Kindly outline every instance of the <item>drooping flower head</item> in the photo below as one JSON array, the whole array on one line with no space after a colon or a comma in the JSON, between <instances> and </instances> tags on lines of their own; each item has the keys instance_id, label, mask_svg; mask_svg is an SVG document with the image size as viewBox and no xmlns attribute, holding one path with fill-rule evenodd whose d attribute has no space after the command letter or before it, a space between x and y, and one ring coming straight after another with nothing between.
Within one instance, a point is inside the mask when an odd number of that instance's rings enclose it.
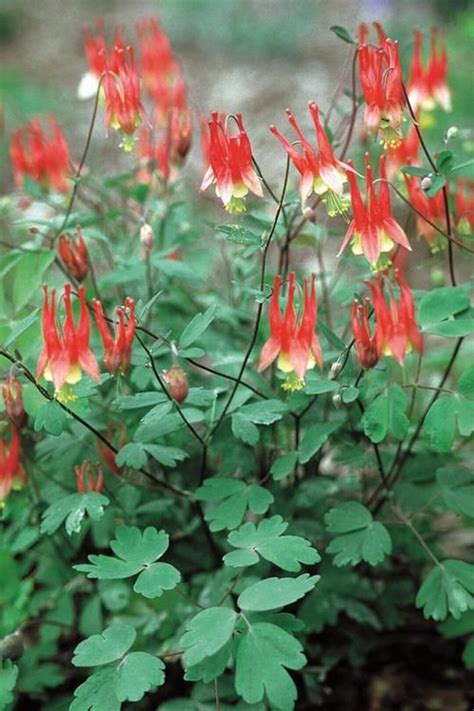
<instances>
[{"instance_id":1,"label":"drooping flower head","mask_svg":"<svg viewBox=\"0 0 474 711\"><path fill-rule=\"evenodd\" d=\"M101 338L103 343L104 353L103 359L107 370L113 375L121 374L125 375L129 368L130 364L133 341L135 333L135 300L127 296L122 307L117 308L116 313L118 318L118 322L115 327L115 338L112 334L104 315L102 304L96 299L93 303L94 313ZM129 319L126 322L126 313Z\"/></svg>"},{"instance_id":2,"label":"drooping flower head","mask_svg":"<svg viewBox=\"0 0 474 711\"><path fill-rule=\"evenodd\" d=\"M434 27L432 30L430 55L426 66L424 66L422 56L423 34L420 30L415 30L413 56L407 90L411 106L416 113L420 109L424 112L432 111L438 104L445 111L451 111L451 93L447 81L447 67L448 59L445 39L441 47L438 46L438 38L437 31Z\"/></svg>"},{"instance_id":3,"label":"drooping flower head","mask_svg":"<svg viewBox=\"0 0 474 711\"><path fill-rule=\"evenodd\" d=\"M205 190L214 182L216 186L216 194L222 201L227 211L231 213L245 212L245 198L249 190L259 197L263 197L262 187L256 172L252 164L252 150L250 140L244 127L241 113L235 116L238 128L237 133L233 134L229 126L229 117L224 121L218 112L213 112L208 123L209 135L209 165L201 185L201 191Z\"/></svg>"},{"instance_id":4,"label":"drooping flower head","mask_svg":"<svg viewBox=\"0 0 474 711\"><path fill-rule=\"evenodd\" d=\"M20 436L17 428L12 424L11 431L10 445L2 438L0 438L0 508L4 505L4 501L14 487L24 485L26 478L26 474L20 460Z\"/></svg>"},{"instance_id":5,"label":"drooping flower head","mask_svg":"<svg viewBox=\"0 0 474 711\"><path fill-rule=\"evenodd\" d=\"M72 286L68 283L64 287L64 297L65 318L60 333L56 323L56 293L53 289L49 298L48 287L44 286L44 298L42 314L42 325L43 347L38 360L36 375L37 380L42 377L53 382L56 391L60 399L69 399L74 396L66 386L75 384L82 378L82 369L95 381L100 382L100 376L98 364L89 346L90 332L90 319L85 297L85 287L79 287L78 293L80 304L80 312L77 326L75 326L71 301Z\"/></svg>"},{"instance_id":6,"label":"drooping flower head","mask_svg":"<svg viewBox=\"0 0 474 711\"><path fill-rule=\"evenodd\" d=\"M322 352L315 331L317 320L317 300L315 286L315 274L311 279L311 290L305 278L303 289L303 311L299 323L294 305L294 299L296 287L294 272L290 273L286 308L283 315L280 309L281 276L275 276L273 292L270 305L269 315L270 335L261 352L258 368L260 372L267 368L277 359L277 367L288 375L283 387L288 390L300 390L304 384L304 377L307 370L313 368L316 363L322 369Z\"/></svg>"},{"instance_id":7,"label":"drooping flower head","mask_svg":"<svg viewBox=\"0 0 474 711\"><path fill-rule=\"evenodd\" d=\"M384 279L378 274L373 282L366 282L371 291L375 315L376 327L375 334L378 356L387 355L393 356L399 364L403 365L406 356L414 347L421 355L423 351L423 339L416 323L414 300L410 289L401 272L395 270L395 278L399 291L398 300L393 293L393 288L389 292L389 301L388 305L384 295Z\"/></svg>"},{"instance_id":8,"label":"drooping flower head","mask_svg":"<svg viewBox=\"0 0 474 711\"><path fill-rule=\"evenodd\" d=\"M168 370L163 371L163 377L168 387L168 392L175 401L179 403L184 402L189 392L189 386L188 377L185 371L178 365L175 364Z\"/></svg>"},{"instance_id":9,"label":"drooping flower head","mask_svg":"<svg viewBox=\"0 0 474 711\"><path fill-rule=\"evenodd\" d=\"M25 175L46 190L54 189L63 192L67 192L69 188L68 180L71 176L70 156L66 139L54 117L50 116L48 120L48 129L43 128L40 118L31 119L26 125L15 130L12 134L10 148L10 157L13 169L15 182L18 187L23 187Z\"/></svg>"},{"instance_id":10,"label":"drooping flower head","mask_svg":"<svg viewBox=\"0 0 474 711\"><path fill-rule=\"evenodd\" d=\"M435 228L433 224L439 227L444 230L446 228L445 219L445 211L443 195L440 190L432 197L428 196L421 186L420 177L404 174L409 199L414 208L422 215L417 214L416 219L416 225L418 234L424 238L431 249L432 253L436 253L445 248L447 244L446 240ZM432 224L429 224L424 217L426 217Z\"/></svg>"},{"instance_id":11,"label":"drooping flower head","mask_svg":"<svg viewBox=\"0 0 474 711\"><path fill-rule=\"evenodd\" d=\"M9 375L3 382L2 387L2 394L5 406L5 410L8 417L18 430L22 428L27 424L27 416L24 407L21 384L17 377L13 375Z\"/></svg>"},{"instance_id":12,"label":"drooping flower head","mask_svg":"<svg viewBox=\"0 0 474 711\"><path fill-rule=\"evenodd\" d=\"M318 150L311 145L297 123L292 113L288 109L286 112L288 119L298 138L298 147L288 141L273 124L269 129L279 139L300 175L300 192L303 209L307 200L313 193L323 196L328 205L329 216L333 216L346 210L347 206L343 200L344 183L346 179L342 163L335 158L328 138L320 120L318 105L313 101L309 103L309 108L317 138Z\"/></svg>"},{"instance_id":13,"label":"drooping flower head","mask_svg":"<svg viewBox=\"0 0 474 711\"><path fill-rule=\"evenodd\" d=\"M79 224L76 228L76 235L72 235L68 233L63 233L59 236L58 247L58 253L70 276L80 282L86 278L89 270L89 260L87 248Z\"/></svg>"},{"instance_id":14,"label":"drooping flower head","mask_svg":"<svg viewBox=\"0 0 474 711\"><path fill-rule=\"evenodd\" d=\"M364 120L370 131L378 132L380 143L385 147L396 147L402 139L402 128L403 112L406 104L403 88L403 80L399 54L398 42L386 37L380 25L376 25L379 47L366 43L366 29L361 34L362 43L358 50L359 70L359 79L366 103Z\"/></svg>"},{"instance_id":15,"label":"drooping flower head","mask_svg":"<svg viewBox=\"0 0 474 711\"><path fill-rule=\"evenodd\" d=\"M132 47L122 48L114 47L114 55L116 59L116 71L112 71L109 67L104 75L103 83L106 109L106 128L112 127L122 134L122 147L129 153L134 147L133 135L142 121L144 114L144 110L141 100L139 77L136 69Z\"/></svg>"},{"instance_id":16,"label":"drooping flower head","mask_svg":"<svg viewBox=\"0 0 474 711\"><path fill-rule=\"evenodd\" d=\"M90 460L86 460L80 465L75 465L76 483L77 492L82 494L94 492L101 493L103 489L104 477L101 465L98 463L94 466Z\"/></svg>"},{"instance_id":17,"label":"drooping flower head","mask_svg":"<svg viewBox=\"0 0 474 711\"><path fill-rule=\"evenodd\" d=\"M370 299L366 298L363 303L355 299L352 306L352 319L351 323L353 336L355 343L356 352L361 366L365 369L373 368L378 362L380 355L377 345L377 334L375 326L372 331L369 322L369 317Z\"/></svg>"},{"instance_id":18,"label":"drooping flower head","mask_svg":"<svg viewBox=\"0 0 474 711\"><path fill-rule=\"evenodd\" d=\"M411 250L406 234L393 217L392 212L389 188L386 178L385 156L380 157L380 186L377 194L374 184L369 154L365 155L366 171L366 200L364 204L351 162L349 162L350 169L347 173L349 180L353 214L353 218L349 225L339 252L338 257L351 241L353 254L363 254L373 269L387 266L387 260L381 260L381 255L391 251L397 243L406 249Z\"/></svg>"}]
</instances>

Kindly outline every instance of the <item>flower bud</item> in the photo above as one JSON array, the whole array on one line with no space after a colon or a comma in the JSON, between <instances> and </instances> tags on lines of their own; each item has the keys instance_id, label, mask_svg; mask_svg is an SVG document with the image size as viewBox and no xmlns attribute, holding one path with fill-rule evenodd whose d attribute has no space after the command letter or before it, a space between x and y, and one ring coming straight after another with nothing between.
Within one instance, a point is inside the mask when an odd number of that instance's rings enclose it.
<instances>
[{"instance_id":1,"label":"flower bud","mask_svg":"<svg viewBox=\"0 0 474 711\"><path fill-rule=\"evenodd\" d=\"M304 208L303 213L304 217L310 222L312 223L316 223L316 213L315 211L312 207L308 206Z\"/></svg>"},{"instance_id":2,"label":"flower bud","mask_svg":"<svg viewBox=\"0 0 474 711\"><path fill-rule=\"evenodd\" d=\"M187 375L179 365L173 365L169 371L163 371L163 376L168 386L169 393L174 400L179 403L183 402L187 397L189 389L188 379Z\"/></svg>"},{"instance_id":3,"label":"flower bud","mask_svg":"<svg viewBox=\"0 0 474 711\"><path fill-rule=\"evenodd\" d=\"M446 144L449 140L457 138L459 132L457 127L455 126L450 126L446 132L445 137Z\"/></svg>"},{"instance_id":4,"label":"flower bud","mask_svg":"<svg viewBox=\"0 0 474 711\"><path fill-rule=\"evenodd\" d=\"M427 191L432 185L432 179L431 175L427 175L422 178L420 185L423 191Z\"/></svg>"},{"instance_id":5,"label":"flower bud","mask_svg":"<svg viewBox=\"0 0 474 711\"><path fill-rule=\"evenodd\" d=\"M92 492L96 492L100 493L102 491L104 482L104 475L100 464L96 463L95 468L90 460L85 460L81 466L76 466L75 468L77 492L83 494Z\"/></svg>"},{"instance_id":6,"label":"flower bud","mask_svg":"<svg viewBox=\"0 0 474 711\"><path fill-rule=\"evenodd\" d=\"M140 253L141 259L145 260L149 259L154 247L155 240L153 230L151 226L147 223L144 223L140 230L140 243L141 251Z\"/></svg>"},{"instance_id":7,"label":"flower bud","mask_svg":"<svg viewBox=\"0 0 474 711\"><path fill-rule=\"evenodd\" d=\"M3 382L2 391L6 411L7 415L13 424L19 429L23 428L27 422L27 416L24 407L22 396L21 385L18 379L14 376L10 376Z\"/></svg>"},{"instance_id":8,"label":"flower bud","mask_svg":"<svg viewBox=\"0 0 474 711\"><path fill-rule=\"evenodd\" d=\"M339 361L335 361L331 366L329 375L329 379L332 380L336 378L339 374L341 370L341 364Z\"/></svg>"},{"instance_id":9,"label":"flower bud","mask_svg":"<svg viewBox=\"0 0 474 711\"><path fill-rule=\"evenodd\" d=\"M332 402L335 408L338 410L342 402L342 400L341 396L339 392L337 392L333 394L332 398Z\"/></svg>"}]
</instances>

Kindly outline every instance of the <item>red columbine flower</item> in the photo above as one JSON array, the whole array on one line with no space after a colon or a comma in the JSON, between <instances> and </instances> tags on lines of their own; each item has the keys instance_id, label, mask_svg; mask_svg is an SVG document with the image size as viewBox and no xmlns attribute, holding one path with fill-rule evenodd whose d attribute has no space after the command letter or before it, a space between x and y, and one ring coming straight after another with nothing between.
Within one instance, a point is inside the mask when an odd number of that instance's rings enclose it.
<instances>
[{"instance_id":1,"label":"red columbine flower","mask_svg":"<svg viewBox=\"0 0 474 711\"><path fill-rule=\"evenodd\" d=\"M400 272L395 271L395 279L398 285L400 296L398 301L391 292L388 306L384 294L382 277L377 276L374 283L366 282L372 293L376 324L376 342L379 355L391 355L402 365L407 354L414 348L422 355L423 349L423 341L422 336L416 324L414 300L409 286Z\"/></svg>"},{"instance_id":2,"label":"red columbine flower","mask_svg":"<svg viewBox=\"0 0 474 711\"><path fill-rule=\"evenodd\" d=\"M420 178L404 174L408 192L409 199L412 204L421 214L416 216L416 225L418 234L425 239L433 253L437 253L446 246L446 239L430 224L422 217L424 216L433 223L443 229L445 228L445 211L443 195L441 190L432 197L428 197L425 192L421 187Z\"/></svg>"},{"instance_id":3,"label":"red columbine flower","mask_svg":"<svg viewBox=\"0 0 474 711\"><path fill-rule=\"evenodd\" d=\"M175 160L184 161L191 147L193 126L192 121L192 114L191 109L187 108L181 109L175 107L171 110L170 117L170 124L171 146L172 153Z\"/></svg>"},{"instance_id":4,"label":"red columbine flower","mask_svg":"<svg viewBox=\"0 0 474 711\"><path fill-rule=\"evenodd\" d=\"M390 146L394 147L399 144L402 138L402 128L403 111L406 104L403 89L403 80L399 54L398 42L385 37L381 26L377 26L378 37L380 46L376 47L365 43L365 31L360 35L364 43L358 48L359 70L360 83L366 103L364 120L368 128L373 131L378 131L381 144L386 148Z\"/></svg>"},{"instance_id":5,"label":"red columbine flower","mask_svg":"<svg viewBox=\"0 0 474 711\"><path fill-rule=\"evenodd\" d=\"M353 301L352 310L352 329L357 355L361 365L364 369L373 368L378 362L380 355L377 344L377 332L375 328L371 331L369 323L369 313L370 299L366 298L362 305L357 299Z\"/></svg>"},{"instance_id":6,"label":"red columbine flower","mask_svg":"<svg viewBox=\"0 0 474 711\"><path fill-rule=\"evenodd\" d=\"M458 231L462 234L469 234L474 231L474 181L468 181L461 179L457 183L456 191L454 196L456 219L456 224Z\"/></svg>"},{"instance_id":7,"label":"red columbine flower","mask_svg":"<svg viewBox=\"0 0 474 711\"><path fill-rule=\"evenodd\" d=\"M18 430L14 425L11 429L11 439L9 447L3 438L0 438L0 508L4 505L4 501L14 486L19 486L24 485L26 478L25 471L20 461L20 438Z\"/></svg>"},{"instance_id":8,"label":"red columbine flower","mask_svg":"<svg viewBox=\"0 0 474 711\"><path fill-rule=\"evenodd\" d=\"M27 422L27 416L24 407L21 384L17 377L12 375L4 379L2 386L2 392L6 413L11 422L19 429L23 428Z\"/></svg>"},{"instance_id":9,"label":"red columbine flower","mask_svg":"<svg viewBox=\"0 0 474 711\"><path fill-rule=\"evenodd\" d=\"M102 492L104 481L104 477L101 465L96 462L95 469L90 460L85 460L82 465L76 465L75 468L77 492L83 494L93 492L101 493Z\"/></svg>"},{"instance_id":10,"label":"red columbine flower","mask_svg":"<svg viewBox=\"0 0 474 711\"><path fill-rule=\"evenodd\" d=\"M84 241L80 226L76 226L76 235L74 236L68 233L63 233L59 236L58 249L58 253L70 276L80 282L86 278L89 270L89 261L87 248Z\"/></svg>"},{"instance_id":11,"label":"red columbine flower","mask_svg":"<svg viewBox=\"0 0 474 711\"><path fill-rule=\"evenodd\" d=\"M278 357L277 367L288 375L283 387L288 390L298 390L303 387L306 370L314 367L315 363L322 369L322 352L315 332L317 317L317 301L315 287L315 274L311 279L311 289L309 293L307 279L304 280L304 303L302 316L299 325L294 307L295 281L294 273L290 273L287 303L284 316L281 312L279 302L281 279L279 275L275 276L274 285L269 314L270 335L261 352L258 370L263 371Z\"/></svg>"},{"instance_id":12,"label":"red columbine flower","mask_svg":"<svg viewBox=\"0 0 474 711\"><path fill-rule=\"evenodd\" d=\"M104 92L106 107L106 126L120 131L122 135L122 147L129 153L133 148L133 134L142 121L144 111L141 101L139 80L134 60L133 48L129 47L125 49L115 47L114 52L118 69L113 73L109 68L104 76Z\"/></svg>"},{"instance_id":13,"label":"red columbine flower","mask_svg":"<svg viewBox=\"0 0 474 711\"><path fill-rule=\"evenodd\" d=\"M130 363L132 346L135 333L135 300L127 296L122 307L117 308L116 313L118 317L118 321L115 328L115 339L112 335L108 324L105 318L100 301L94 300L93 305L96 321L103 344L104 352L104 363L108 372L114 375L120 374L125 375L129 368ZM129 314L127 324L125 321L125 313Z\"/></svg>"},{"instance_id":14,"label":"red columbine flower","mask_svg":"<svg viewBox=\"0 0 474 711\"><path fill-rule=\"evenodd\" d=\"M244 127L241 114L236 115L238 130L237 134L232 135L228 126L229 117L224 121L218 112L213 112L208 123L209 129L209 165L200 188L202 192L209 187L212 183L216 183L216 193L229 213L238 213L246 210L244 200L249 190L259 197L264 197L260 182L252 163L252 153L251 144Z\"/></svg>"},{"instance_id":15,"label":"red columbine flower","mask_svg":"<svg viewBox=\"0 0 474 711\"><path fill-rule=\"evenodd\" d=\"M10 157L13 169L15 182L19 188L23 187L24 176L28 176L46 190L55 189L61 192L67 192L69 186L68 179L71 175L69 150L64 136L54 117L48 117L49 131L43 128L39 119L33 119L24 126L17 129L12 133L10 148Z\"/></svg>"},{"instance_id":16,"label":"red columbine flower","mask_svg":"<svg viewBox=\"0 0 474 711\"><path fill-rule=\"evenodd\" d=\"M406 234L392 216L389 187L386 181L385 156L380 157L380 173L381 181L377 197L373 180L369 154L367 152L365 157L366 167L366 203L364 204L351 162L349 162L350 169L347 173L349 179L353 214L353 218L347 230L338 256L343 252L349 242L352 241L352 250L354 254L363 254L374 269L387 264L379 264L382 253L390 252L396 244L411 250Z\"/></svg>"},{"instance_id":17,"label":"red columbine flower","mask_svg":"<svg viewBox=\"0 0 474 711\"><path fill-rule=\"evenodd\" d=\"M344 164L335 158L330 144L319 117L319 110L314 101L309 103L309 108L316 133L318 146L318 152L307 140L291 112L286 110L289 122L297 134L301 149L300 151L282 135L274 125L270 126L270 130L279 139L296 168L300 174L300 192L303 209L307 199L313 193L323 195L328 204L329 215L333 216L346 210L346 206L342 199L345 179Z\"/></svg>"},{"instance_id":18,"label":"red columbine flower","mask_svg":"<svg viewBox=\"0 0 474 711\"><path fill-rule=\"evenodd\" d=\"M74 396L64 386L77 383L81 378L83 369L93 380L100 382L99 367L94 355L89 347L90 331L90 319L85 297L85 287L79 287L80 313L78 323L75 327L71 301L72 286L68 283L64 287L64 295L65 317L62 327L62 334L58 333L56 322L56 291L52 290L50 300L48 293L48 286L44 286L44 298L42 314L42 320L43 348L38 360L36 375L38 380L42 375L48 380L53 382L57 393L65 400Z\"/></svg>"}]
</instances>

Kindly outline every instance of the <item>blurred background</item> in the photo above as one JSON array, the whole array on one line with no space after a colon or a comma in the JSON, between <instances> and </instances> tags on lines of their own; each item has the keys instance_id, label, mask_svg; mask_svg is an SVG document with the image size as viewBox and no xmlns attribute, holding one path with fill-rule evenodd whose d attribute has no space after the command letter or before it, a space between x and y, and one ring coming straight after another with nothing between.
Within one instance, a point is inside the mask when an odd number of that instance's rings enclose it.
<instances>
[{"instance_id":1,"label":"blurred background","mask_svg":"<svg viewBox=\"0 0 474 711\"><path fill-rule=\"evenodd\" d=\"M472 51L474 36L474 14L469 0L347 0L151 0L40 0L0 0L0 104L4 107L0 138L0 190L8 190L12 184L8 157L8 139L12 130L32 115L55 112L77 160L81 155L92 106L90 102L80 102L76 95L79 80L86 69L81 30L83 25L92 25L98 16L104 17L108 42L117 23L125 26L127 42L135 42L134 25L139 18L156 14L169 36L176 54L182 62L192 108L204 116L214 109L227 112L241 111L253 143L254 151L267 175L278 175L281 171L282 150L268 131L269 124L275 123L282 129L286 128L285 108L290 106L305 127L309 121L305 107L308 99L315 99L325 110L345 66L348 86L350 70L348 63L351 47L340 40L329 29L331 25L343 25L355 36L360 21L381 20L391 36L399 38L403 58L411 55L413 29L437 26L447 32L451 69L449 78L454 97L454 109L451 115L442 114L437 125L437 133L453 124L471 124L473 108ZM115 135L106 140L101 117L94 133L94 146L87 159L92 168L131 160L117 149ZM187 179L193 184L201 167L199 141L195 139Z\"/></svg>"}]
</instances>

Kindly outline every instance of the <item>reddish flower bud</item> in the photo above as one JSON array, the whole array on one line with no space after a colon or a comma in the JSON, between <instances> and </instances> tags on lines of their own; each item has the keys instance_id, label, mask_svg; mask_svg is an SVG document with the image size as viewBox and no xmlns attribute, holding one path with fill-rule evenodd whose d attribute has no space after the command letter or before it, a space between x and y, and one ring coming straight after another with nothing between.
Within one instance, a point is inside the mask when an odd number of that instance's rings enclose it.
<instances>
[{"instance_id":1,"label":"reddish flower bud","mask_svg":"<svg viewBox=\"0 0 474 711\"><path fill-rule=\"evenodd\" d=\"M20 460L20 438L18 429L12 424L11 433L11 440L9 446L2 437L0 440L0 507L2 507L5 499L8 495L13 487L24 485L26 478L26 474Z\"/></svg>"},{"instance_id":2,"label":"reddish flower bud","mask_svg":"<svg viewBox=\"0 0 474 711\"><path fill-rule=\"evenodd\" d=\"M2 386L2 392L7 415L13 424L19 429L23 428L27 422L27 417L24 406L20 381L14 376L6 378Z\"/></svg>"},{"instance_id":3,"label":"reddish flower bud","mask_svg":"<svg viewBox=\"0 0 474 711\"><path fill-rule=\"evenodd\" d=\"M115 339L112 335L108 324L105 318L100 300L94 300L93 305L96 321L103 344L104 352L104 363L108 372L114 375L120 374L125 375L129 368L133 341L135 334L135 300L127 296L122 307L117 308L116 313L118 317L118 323L115 324ZM126 323L126 313L129 317Z\"/></svg>"},{"instance_id":4,"label":"reddish flower bud","mask_svg":"<svg viewBox=\"0 0 474 711\"><path fill-rule=\"evenodd\" d=\"M152 227L148 223L144 223L140 230L140 255L143 260L149 259L154 247L155 239Z\"/></svg>"},{"instance_id":5,"label":"reddish flower bud","mask_svg":"<svg viewBox=\"0 0 474 711\"><path fill-rule=\"evenodd\" d=\"M84 494L90 492L102 492L104 481L104 475L100 464L98 462L94 467L90 460L85 460L82 465L75 466L77 492Z\"/></svg>"},{"instance_id":6,"label":"reddish flower bud","mask_svg":"<svg viewBox=\"0 0 474 711\"><path fill-rule=\"evenodd\" d=\"M173 157L177 157L180 161L183 161L191 148L192 138L192 114L189 108L181 110L175 107L171 111L170 118L171 150Z\"/></svg>"},{"instance_id":7,"label":"reddish flower bud","mask_svg":"<svg viewBox=\"0 0 474 711\"><path fill-rule=\"evenodd\" d=\"M89 261L87 248L84 241L80 226L78 225L76 228L77 235L73 236L68 233L63 233L59 236L58 253L70 276L80 282L86 278L89 268Z\"/></svg>"},{"instance_id":8,"label":"reddish flower bud","mask_svg":"<svg viewBox=\"0 0 474 711\"><path fill-rule=\"evenodd\" d=\"M369 322L369 308L370 300L367 298L362 306L359 301L355 300L352 307L352 328L356 351L358 357L361 365L365 369L373 368L378 362L380 355L377 345L377 334L375 328L371 334Z\"/></svg>"},{"instance_id":9,"label":"reddish flower bud","mask_svg":"<svg viewBox=\"0 0 474 711\"><path fill-rule=\"evenodd\" d=\"M188 379L187 375L181 367L177 365L173 365L169 371L163 371L163 376L168 386L168 390L172 398L179 403L183 402L187 397L189 389Z\"/></svg>"}]
</instances>

